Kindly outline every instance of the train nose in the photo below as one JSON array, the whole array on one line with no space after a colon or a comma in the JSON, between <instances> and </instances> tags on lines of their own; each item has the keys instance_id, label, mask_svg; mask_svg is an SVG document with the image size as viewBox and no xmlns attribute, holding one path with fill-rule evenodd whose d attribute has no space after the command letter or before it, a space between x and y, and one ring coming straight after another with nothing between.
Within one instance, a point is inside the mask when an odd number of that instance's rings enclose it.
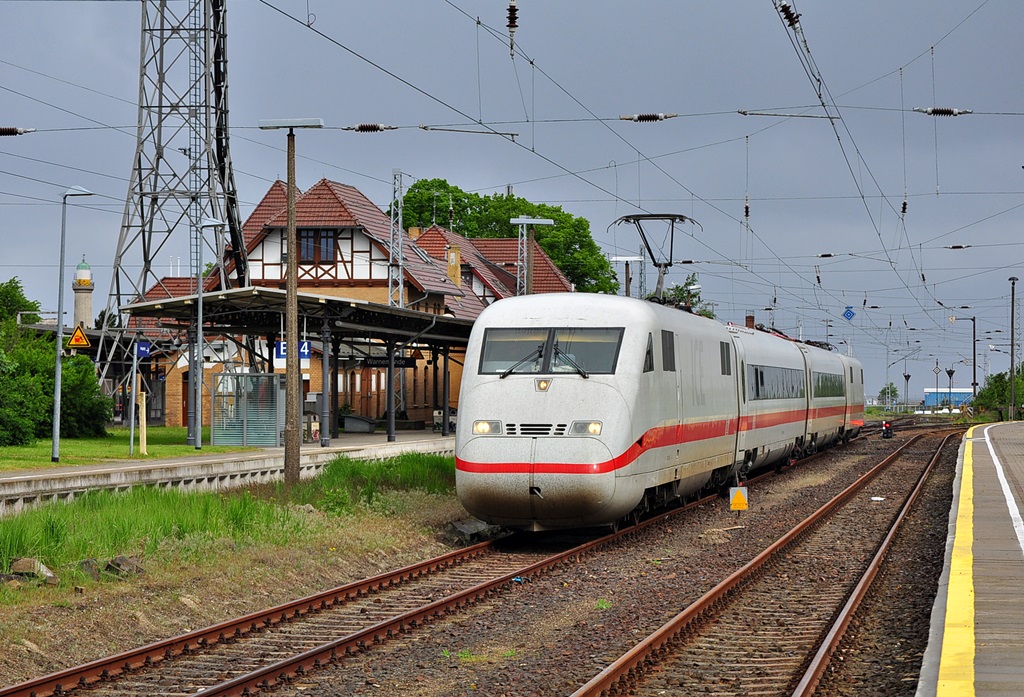
<instances>
[{"instance_id":1,"label":"train nose","mask_svg":"<svg viewBox=\"0 0 1024 697\"><path fill-rule=\"evenodd\" d=\"M457 459L456 486L459 499L470 514L491 523L519 527L534 527L534 521L543 520L553 527L585 525L613 502L615 491L615 473L610 469L611 455L604 443L592 438L553 437L549 438L507 438L502 440L501 461L493 461L495 450L486 438L473 439L463 445Z\"/></svg>"}]
</instances>

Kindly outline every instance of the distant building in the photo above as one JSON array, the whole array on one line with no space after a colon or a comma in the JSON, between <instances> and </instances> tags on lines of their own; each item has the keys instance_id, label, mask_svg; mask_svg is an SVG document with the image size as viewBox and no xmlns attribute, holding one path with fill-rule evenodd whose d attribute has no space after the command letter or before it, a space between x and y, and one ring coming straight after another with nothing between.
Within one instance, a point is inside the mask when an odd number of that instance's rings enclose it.
<instances>
[{"instance_id":1,"label":"distant building","mask_svg":"<svg viewBox=\"0 0 1024 697\"><path fill-rule=\"evenodd\" d=\"M951 407L955 408L965 404L970 403L973 399L973 388L957 388L955 387L951 389L947 388L924 388L924 396L923 407L926 409L931 409L947 407Z\"/></svg>"}]
</instances>

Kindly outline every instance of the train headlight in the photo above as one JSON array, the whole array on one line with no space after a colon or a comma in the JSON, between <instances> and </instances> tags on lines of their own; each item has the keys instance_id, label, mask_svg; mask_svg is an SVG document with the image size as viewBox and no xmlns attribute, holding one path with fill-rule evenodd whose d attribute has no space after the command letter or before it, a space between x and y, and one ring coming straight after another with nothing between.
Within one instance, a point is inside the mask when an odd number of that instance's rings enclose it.
<instances>
[{"instance_id":1,"label":"train headlight","mask_svg":"<svg viewBox=\"0 0 1024 697\"><path fill-rule=\"evenodd\" d=\"M569 430L570 435L591 435L596 436L601 434L602 430L602 422L598 421L573 421Z\"/></svg>"},{"instance_id":2,"label":"train headlight","mask_svg":"<svg viewBox=\"0 0 1024 697\"><path fill-rule=\"evenodd\" d=\"M542 392L546 392L550 386L552 380L545 378L539 378L541 379L536 379L535 384L536 390Z\"/></svg>"},{"instance_id":3,"label":"train headlight","mask_svg":"<svg viewBox=\"0 0 1024 697\"><path fill-rule=\"evenodd\" d=\"M475 435L490 435L501 434L502 430L500 421L474 421L472 430Z\"/></svg>"}]
</instances>

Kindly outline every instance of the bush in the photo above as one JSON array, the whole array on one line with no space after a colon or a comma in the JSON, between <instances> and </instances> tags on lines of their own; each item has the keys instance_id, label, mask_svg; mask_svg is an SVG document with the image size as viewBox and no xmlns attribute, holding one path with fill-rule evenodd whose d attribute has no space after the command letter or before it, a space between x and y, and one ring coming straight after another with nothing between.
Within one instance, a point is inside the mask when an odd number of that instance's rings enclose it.
<instances>
[{"instance_id":1,"label":"bush","mask_svg":"<svg viewBox=\"0 0 1024 697\"><path fill-rule=\"evenodd\" d=\"M34 441L38 426L38 418L52 402L43 394L39 384L28 375L19 373L17 364L6 356L0 347L0 446L27 445Z\"/></svg>"}]
</instances>

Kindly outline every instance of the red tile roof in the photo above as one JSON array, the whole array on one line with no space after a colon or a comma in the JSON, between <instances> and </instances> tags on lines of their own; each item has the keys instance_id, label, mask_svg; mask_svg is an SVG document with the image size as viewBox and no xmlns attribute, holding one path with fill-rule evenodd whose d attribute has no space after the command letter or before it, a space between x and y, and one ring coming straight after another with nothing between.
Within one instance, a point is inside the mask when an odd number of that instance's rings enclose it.
<instances>
[{"instance_id":1,"label":"red tile roof","mask_svg":"<svg viewBox=\"0 0 1024 697\"><path fill-rule=\"evenodd\" d=\"M243 234L247 250L252 249L254 240L260 235L268 221L280 211L285 210L287 203L287 184L277 179L271 186L266 194L247 219L243 225Z\"/></svg>"},{"instance_id":2,"label":"red tile roof","mask_svg":"<svg viewBox=\"0 0 1024 697\"><path fill-rule=\"evenodd\" d=\"M574 290L572 284L534 240L533 247L533 260L534 260L532 293L570 292ZM515 278L518 260L518 238L474 238L473 243L477 250L490 262L499 266Z\"/></svg>"},{"instance_id":3,"label":"red tile roof","mask_svg":"<svg viewBox=\"0 0 1024 697\"><path fill-rule=\"evenodd\" d=\"M508 297L515 294L515 276L504 273L483 256L475 245L476 239L466 238L435 224L424 230L414 242L434 258L446 260L446 253L449 246L459 246L462 263L470 266L476 273L484 284L499 298ZM511 285L507 282L509 278L513 279Z\"/></svg>"},{"instance_id":4,"label":"red tile roof","mask_svg":"<svg viewBox=\"0 0 1024 697\"><path fill-rule=\"evenodd\" d=\"M391 225L390 218L357 189L349 185L322 179L296 200L296 227L360 227L385 250L390 248ZM445 267L429 261L424 261L409 248L410 241L403 236L403 264L409 283L425 292L459 296L463 293L448 279ZM286 189L282 184L281 191L280 208L264 222L261 233L248 244L250 250L272 231L278 231L287 226ZM269 192L264 202L271 197Z\"/></svg>"},{"instance_id":5,"label":"red tile roof","mask_svg":"<svg viewBox=\"0 0 1024 697\"><path fill-rule=\"evenodd\" d=\"M192 277L163 277L147 290L142 301L154 301L196 294L196 279ZM160 332L159 319L150 317L137 317L133 315L128 319L128 326L141 331L151 336ZM215 278L209 277L206 283L206 287L210 287Z\"/></svg>"}]
</instances>

